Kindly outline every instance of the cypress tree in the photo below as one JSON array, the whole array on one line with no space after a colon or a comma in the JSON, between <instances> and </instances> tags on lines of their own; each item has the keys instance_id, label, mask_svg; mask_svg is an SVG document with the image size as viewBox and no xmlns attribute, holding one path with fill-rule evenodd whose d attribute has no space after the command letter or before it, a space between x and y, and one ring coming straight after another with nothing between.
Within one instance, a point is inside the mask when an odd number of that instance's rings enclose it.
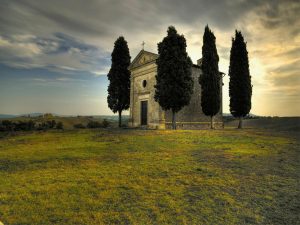
<instances>
[{"instance_id":1,"label":"cypress tree","mask_svg":"<svg viewBox=\"0 0 300 225\"><path fill-rule=\"evenodd\" d=\"M221 75L218 68L218 63L219 59L216 47L216 39L213 33L207 25L205 28L203 39L202 54L202 68L203 74L199 78L199 82L201 86L201 105L203 113L211 118L211 129L214 129L213 122L213 117L219 112L221 103L220 89Z\"/></svg>"},{"instance_id":2,"label":"cypress tree","mask_svg":"<svg viewBox=\"0 0 300 225\"><path fill-rule=\"evenodd\" d=\"M238 128L242 128L242 121L245 116L250 112L251 106L252 87L251 82L251 78L249 70L248 54L246 44L243 37L241 32L236 30L235 34L235 38L232 39L232 46L230 54L230 61L229 72L230 80L229 85L230 107L230 111L233 116L239 119L239 123Z\"/></svg>"},{"instance_id":3,"label":"cypress tree","mask_svg":"<svg viewBox=\"0 0 300 225\"><path fill-rule=\"evenodd\" d=\"M191 71L192 62L188 55L186 51L186 41L183 35L178 35L175 27L171 26L167 30L167 35L162 42L158 43L158 50L159 56L157 60L157 70L155 90L155 94L154 98L159 104L163 110L172 110L172 128L176 130L176 113L182 109L185 106L189 104L193 90L193 81Z\"/></svg>"},{"instance_id":4,"label":"cypress tree","mask_svg":"<svg viewBox=\"0 0 300 225\"><path fill-rule=\"evenodd\" d=\"M128 46L126 40L121 35L115 42L113 51L111 55L112 57L112 62L110 70L108 74L109 85L108 88L108 95L107 100L109 108L115 113L118 112L119 116L119 127L121 127L121 115L123 110L127 110L129 108L130 100L130 72L128 69L130 62L131 57L130 56Z\"/></svg>"}]
</instances>

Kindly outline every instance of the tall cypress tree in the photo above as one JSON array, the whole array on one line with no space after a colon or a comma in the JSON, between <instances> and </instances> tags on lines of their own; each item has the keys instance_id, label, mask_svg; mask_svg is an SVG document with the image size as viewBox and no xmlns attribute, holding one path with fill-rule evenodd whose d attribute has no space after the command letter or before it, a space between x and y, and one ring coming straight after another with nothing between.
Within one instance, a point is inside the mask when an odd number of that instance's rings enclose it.
<instances>
[{"instance_id":1,"label":"tall cypress tree","mask_svg":"<svg viewBox=\"0 0 300 225\"><path fill-rule=\"evenodd\" d=\"M235 38L232 39L232 46L230 54L230 61L229 72L230 80L229 85L230 107L230 111L233 116L239 119L239 123L238 128L242 128L242 122L243 118L250 112L251 106L252 87L251 82L251 77L249 71L248 53L247 51L246 44L243 37L241 32L236 30L235 34Z\"/></svg>"},{"instance_id":2,"label":"tall cypress tree","mask_svg":"<svg viewBox=\"0 0 300 225\"><path fill-rule=\"evenodd\" d=\"M131 57L130 56L128 46L126 40L121 36L115 41L114 45L114 49L111 55L112 57L112 61L111 68L108 74L109 85L108 88L108 95L107 100L109 108L115 113L118 112L119 116L119 127L121 127L121 115L123 110L127 110L129 108L130 100L130 72L128 69L130 62Z\"/></svg>"},{"instance_id":3,"label":"tall cypress tree","mask_svg":"<svg viewBox=\"0 0 300 225\"><path fill-rule=\"evenodd\" d=\"M167 35L162 42L158 43L158 50L159 56L157 60L157 70L155 90L155 94L154 98L159 104L163 110L172 110L172 128L176 130L176 113L182 109L185 106L189 104L193 90L193 81L191 71L192 62L188 55L186 51L186 41L183 35L178 35L175 27L171 26L167 30Z\"/></svg>"},{"instance_id":4,"label":"tall cypress tree","mask_svg":"<svg viewBox=\"0 0 300 225\"><path fill-rule=\"evenodd\" d=\"M205 28L203 39L202 56L202 68L203 74L199 78L199 82L201 86L201 104L202 110L204 114L211 117L211 129L214 129L213 122L213 117L219 112L221 103L220 89L221 75L218 68L218 63L219 59L216 47L216 39L213 33L207 25Z\"/></svg>"}]
</instances>

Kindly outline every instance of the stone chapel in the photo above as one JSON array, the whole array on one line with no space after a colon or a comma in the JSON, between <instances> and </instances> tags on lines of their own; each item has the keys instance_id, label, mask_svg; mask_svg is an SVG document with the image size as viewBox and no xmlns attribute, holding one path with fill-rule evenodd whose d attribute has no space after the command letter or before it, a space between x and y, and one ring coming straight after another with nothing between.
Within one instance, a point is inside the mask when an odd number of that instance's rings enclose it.
<instances>
[{"instance_id":1,"label":"stone chapel","mask_svg":"<svg viewBox=\"0 0 300 225\"><path fill-rule=\"evenodd\" d=\"M130 127L141 127L159 129L167 129L171 128L172 120L172 115L170 111L164 111L154 99L155 90L154 86L156 82L157 67L156 60L159 55L143 50L142 49L132 62L129 67L131 74L130 101L129 124ZM195 129L210 128L210 117L204 115L201 108L201 87L198 81L199 76L202 74L201 65L201 59L199 59L196 65L193 63L192 70L192 75L194 82L194 90L189 104L179 111L176 115L176 121L177 129ZM220 112L214 117L214 123L215 127L223 127L222 108L222 100L221 102ZM222 88L223 84L221 80L220 87L221 99L222 97Z\"/></svg>"}]
</instances>

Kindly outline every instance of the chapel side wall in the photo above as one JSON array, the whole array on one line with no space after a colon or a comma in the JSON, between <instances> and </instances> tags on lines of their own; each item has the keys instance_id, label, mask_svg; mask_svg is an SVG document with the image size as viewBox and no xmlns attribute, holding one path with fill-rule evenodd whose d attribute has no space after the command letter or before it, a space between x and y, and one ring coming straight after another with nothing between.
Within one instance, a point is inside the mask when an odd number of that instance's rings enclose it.
<instances>
[{"instance_id":1,"label":"chapel side wall","mask_svg":"<svg viewBox=\"0 0 300 225\"><path fill-rule=\"evenodd\" d=\"M155 76L157 72L157 66L154 60L152 63L145 65L132 69L131 74L131 116L130 114L131 120L131 127L137 127L141 126L141 101L146 100L148 101L148 113L147 117L148 121L148 128L162 128L160 123L162 115L160 108L158 104L154 99L155 90L154 85L156 84L156 80ZM143 87L143 80L146 80L147 84L146 87Z\"/></svg>"},{"instance_id":2,"label":"chapel side wall","mask_svg":"<svg viewBox=\"0 0 300 225\"><path fill-rule=\"evenodd\" d=\"M198 67L192 67L192 76L194 82L193 93L191 97L190 104L186 106L176 114L177 129L189 129L210 128L210 118L203 113L201 105L201 87L198 80L200 75L202 74L202 70ZM221 95L221 103L220 112L214 117L215 127L223 127L222 106L222 82L220 83ZM165 114L166 122L166 128L171 128L172 117L172 113L169 109Z\"/></svg>"},{"instance_id":3,"label":"chapel side wall","mask_svg":"<svg viewBox=\"0 0 300 225\"><path fill-rule=\"evenodd\" d=\"M129 127L133 127L134 126L133 123L133 106L134 98L133 93L134 93L133 89L133 85L134 79L132 74L131 72L130 79L130 99L129 114L129 118L128 125Z\"/></svg>"}]
</instances>

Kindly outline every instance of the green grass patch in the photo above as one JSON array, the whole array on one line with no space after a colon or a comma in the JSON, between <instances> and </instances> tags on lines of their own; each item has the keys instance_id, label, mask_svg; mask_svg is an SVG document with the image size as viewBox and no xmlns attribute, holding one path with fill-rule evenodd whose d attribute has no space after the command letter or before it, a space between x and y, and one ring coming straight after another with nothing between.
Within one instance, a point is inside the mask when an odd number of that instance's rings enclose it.
<instances>
[{"instance_id":1,"label":"green grass patch","mask_svg":"<svg viewBox=\"0 0 300 225\"><path fill-rule=\"evenodd\" d=\"M233 129L220 130L176 131L117 130L85 130L36 132L19 134L0 138L0 220L5 224L300 224L300 197L299 182L300 178L299 151L299 141L284 134L267 131L247 129L242 131Z\"/></svg>"}]
</instances>

